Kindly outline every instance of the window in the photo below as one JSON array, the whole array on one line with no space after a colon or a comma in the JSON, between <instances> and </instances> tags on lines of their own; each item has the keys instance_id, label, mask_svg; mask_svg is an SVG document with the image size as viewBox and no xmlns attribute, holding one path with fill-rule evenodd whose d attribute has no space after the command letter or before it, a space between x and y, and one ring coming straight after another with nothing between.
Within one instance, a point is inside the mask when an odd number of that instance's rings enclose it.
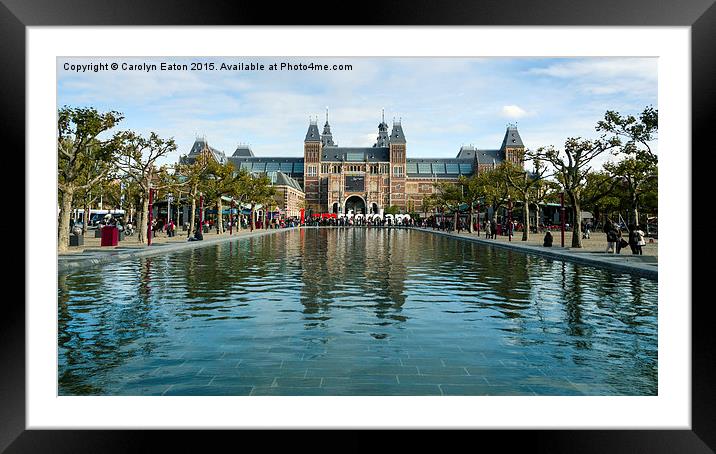
<instances>
[{"instance_id":1,"label":"window","mask_svg":"<svg viewBox=\"0 0 716 454\"><path fill-rule=\"evenodd\" d=\"M459 167L457 163L447 163L445 164L446 168L446 173L451 174L458 174L459 172Z\"/></svg>"},{"instance_id":2,"label":"window","mask_svg":"<svg viewBox=\"0 0 716 454\"><path fill-rule=\"evenodd\" d=\"M293 164L290 162L286 163L281 163L280 166L280 170L285 173L291 173Z\"/></svg>"},{"instance_id":3,"label":"window","mask_svg":"<svg viewBox=\"0 0 716 454\"><path fill-rule=\"evenodd\" d=\"M394 166L393 171L393 175L396 177L402 177L403 173L403 167L401 166Z\"/></svg>"},{"instance_id":4,"label":"window","mask_svg":"<svg viewBox=\"0 0 716 454\"><path fill-rule=\"evenodd\" d=\"M424 174L430 174L431 172L431 164L429 163L419 163L418 165L418 169L419 173Z\"/></svg>"},{"instance_id":5,"label":"window","mask_svg":"<svg viewBox=\"0 0 716 454\"><path fill-rule=\"evenodd\" d=\"M275 162L270 162L266 164L266 172L274 172L278 170L279 170L279 168L280 164Z\"/></svg>"},{"instance_id":6,"label":"window","mask_svg":"<svg viewBox=\"0 0 716 454\"><path fill-rule=\"evenodd\" d=\"M316 176L316 166L312 165L310 165L306 167L306 176L312 177Z\"/></svg>"},{"instance_id":7,"label":"window","mask_svg":"<svg viewBox=\"0 0 716 454\"><path fill-rule=\"evenodd\" d=\"M469 174L473 172L473 168L472 164L465 164L461 163L460 165L459 163L460 173L466 174Z\"/></svg>"},{"instance_id":8,"label":"window","mask_svg":"<svg viewBox=\"0 0 716 454\"><path fill-rule=\"evenodd\" d=\"M445 164L443 163L433 163L432 165L432 169L434 174L445 174Z\"/></svg>"},{"instance_id":9,"label":"window","mask_svg":"<svg viewBox=\"0 0 716 454\"><path fill-rule=\"evenodd\" d=\"M418 170L417 163L407 163L407 173L411 173L413 174L418 173L417 170Z\"/></svg>"}]
</instances>

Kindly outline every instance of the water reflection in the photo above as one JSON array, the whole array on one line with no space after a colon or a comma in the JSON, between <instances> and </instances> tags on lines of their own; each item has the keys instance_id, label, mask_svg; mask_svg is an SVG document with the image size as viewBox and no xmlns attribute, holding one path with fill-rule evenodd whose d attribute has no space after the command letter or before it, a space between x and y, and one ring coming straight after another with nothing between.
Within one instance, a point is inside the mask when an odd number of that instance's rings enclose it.
<instances>
[{"instance_id":1,"label":"water reflection","mask_svg":"<svg viewBox=\"0 0 716 454\"><path fill-rule=\"evenodd\" d=\"M353 371L358 363L375 375L390 369L371 370L384 362L407 368L411 360L417 364L462 365L464 370L482 361L491 367L479 370L489 384L505 382L546 393L531 374L555 378L586 394L657 394L657 282L576 264L559 262L414 231L347 228L291 231L138 260L58 276L58 377L61 394L157 394L211 370L220 378L234 373L243 364L268 364L285 373L304 373L311 361L322 361L318 370Z\"/></svg>"}]
</instances>

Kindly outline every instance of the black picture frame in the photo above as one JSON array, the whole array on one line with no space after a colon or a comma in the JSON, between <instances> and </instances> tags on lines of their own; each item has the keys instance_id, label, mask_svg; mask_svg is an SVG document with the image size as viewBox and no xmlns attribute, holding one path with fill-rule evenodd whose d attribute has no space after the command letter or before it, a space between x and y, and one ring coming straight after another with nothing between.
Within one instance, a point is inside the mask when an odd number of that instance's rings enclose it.
<instances>
[{"instance_id":1,"label":"black picture frame","mask_svg":"<svg viewBox=\"0 0 716 454\"><path fill-rule=\"evenodd\" d=\"M364 3L348 4L332 4L323 9L318 5L296 2L280 6L264 2L160 0L151 1L69 0L0 0L1 101L0 117L2 121L6 158L25 158L18 164L29 171L28 157L16 150L24 150L26 26L205 25L341 25L424 25L459 26L469 25L540 26L690 26L692 34L692 149L708 155L701 169L710 169L712 151L710 118L716 102L716 7L713 0L674 0L655 2L644 0L512 0L469 2L441 2L425 0L393 1L374 8ZM512 432L486 430L479 433L479 445L490 446L491 440L503 445L509 440L509 450L545 452L713 452L716 446L715 387L712 319L709 315L711 299L693 299L692 306L692 430L521 430ZM167 432L92 430L26 430L25 369L25 307L18 298L6 298L0 323L0 452L126 452L147 450L146 438L160 437L188 447L189 438L197 434L173 431L166 437ZM693 223L682 247L692 247L689 238L708 237L708 223ZM708 282L707 267L699 268L694 262L692 282ZM667 207L685 218L686 225L691 226L690 207ZM213 444L232 436L230 430L211 436ZM670 302L688 307L692 302L692 294L685 294L682 301ZM693 207L708 206L693 202Z\"/></svg>"}]
</instances>

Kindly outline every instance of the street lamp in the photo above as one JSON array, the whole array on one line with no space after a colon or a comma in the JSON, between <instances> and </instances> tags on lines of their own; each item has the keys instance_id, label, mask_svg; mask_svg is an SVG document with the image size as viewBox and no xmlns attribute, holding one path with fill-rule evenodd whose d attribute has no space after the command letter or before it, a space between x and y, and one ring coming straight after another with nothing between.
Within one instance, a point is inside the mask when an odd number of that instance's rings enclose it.
<instances>
[{"instance_id":1,"label":"street lamp","mask_svg":"<svg viewBox=\"0 0 716 454\"><path fill-rule=\"evenodd\" d=\"M565 231L565 215L564 196L564 192L560 192L560 209L561 231L561 247L564 247Z\"/></svg>"},{"instance_id":2,"label":"street lamp","mask_svg":"<svg viewBox=\"0 0 716 454\"><path fill-rule=\"evenodd\" d=\"M512 203L511 198L512 197L508 196L508 241L512 242L511 241L512 235Z\"/></svg>"}]
</instances>

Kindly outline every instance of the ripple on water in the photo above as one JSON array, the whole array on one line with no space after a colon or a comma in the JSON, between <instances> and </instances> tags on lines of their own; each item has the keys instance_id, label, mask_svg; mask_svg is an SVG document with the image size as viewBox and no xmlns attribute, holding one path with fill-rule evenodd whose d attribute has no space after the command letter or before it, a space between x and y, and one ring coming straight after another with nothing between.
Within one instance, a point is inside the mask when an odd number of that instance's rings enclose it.
<instances>
[{"instance_id":1,"label":"ripple on water","mask_svg":"<svg viewBox=\"0 0 716 454\"><path fill-rule=\"evenodd\" d=\"M574 393L655 395L657 391L657 282L570 263L559 262L412 231L378 229L310 230L288 232L165 255L109 264L105 267L59 275L58 353L60 394L160 394L173 383L193 384L187 373L191 367L247 378L254 374L288 377L323 374L334 382L380 381L384 374L417 376L418 366L429 372L420 383L430 383L431 373L443 379L458 370L471 370L500 389L556 391L566 382ZM180 364L160 363L161 358L172 358ZM355 377L355 370L364 371L365 376ZM538 369L543 379L534 378Z\"/></svg>"}]
</instances>

